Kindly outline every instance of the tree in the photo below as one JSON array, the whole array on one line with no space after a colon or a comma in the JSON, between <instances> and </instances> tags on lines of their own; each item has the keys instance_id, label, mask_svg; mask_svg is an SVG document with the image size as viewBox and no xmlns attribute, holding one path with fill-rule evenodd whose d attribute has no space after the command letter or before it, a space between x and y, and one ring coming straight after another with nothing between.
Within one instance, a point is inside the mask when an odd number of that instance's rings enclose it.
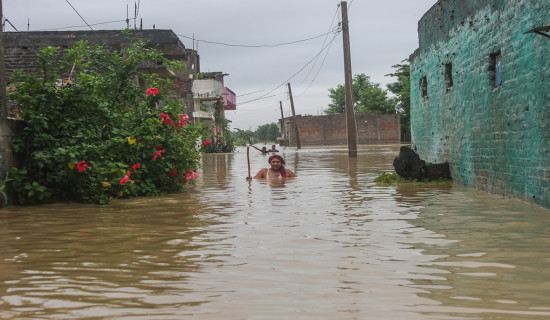
<instances>
[{"instance_id":1,"label":"tree","mask_svg":"<svg viewBox=\"0 0 550 320\"><path fill-rule=\"evenodd\" d=\"M243 130L236 128L235 131L232 131L231 134L235 143L235 145L244 146L248 144L253 144L252 139L254 135L254 133L250 130Z\"/></svg>"},{"instance_id":2,"label":"tree","mask_svg":"<svg viewBox=\"0 0 550 320\"><path fill-rule=\"evenodd\" d=\"M259 126L258 127L254 135L257 140L260 141L264 142L269 141L275 142L279 132L277 125L274 123L269 123L271 124L267 124Z\"/></svg>"},{"instance_id":3,"label":"tree","mask_svg":"<svg viewBox=\"0 0 550 320\"><path fill-rule=\"evenodd\" d=\"M403 60L404 64L399 64L391 66L397 70L393 73L386 75L387 76L397 77L397 82L392 83L387 85L388 90L397 96L394 99L396 107L396 111L400 114L401 122L401 129L402 141L410 141L411 136L410 135L410 65L408 64L408 60Z\"/></svg>"},{"instance_id":4,"label":"tree","mask_svg":"<svg viewBox=\"0 0 550 320\"><path fill-rule=\"evenodd\" d=\"M371 82L370 77L363 74L358 74L354 76L352 85L354 104L353 102L355 112L359 112L381 114L386 114L395 112L391 99L389 99L385 90L380 87L380 84ZM325 114L340 114L345 112L345 85L338 85L337 89L329 89L329 96L332 100L332 104L329 104L329 108L325 110Z\"/></svg>"}]
</instances>

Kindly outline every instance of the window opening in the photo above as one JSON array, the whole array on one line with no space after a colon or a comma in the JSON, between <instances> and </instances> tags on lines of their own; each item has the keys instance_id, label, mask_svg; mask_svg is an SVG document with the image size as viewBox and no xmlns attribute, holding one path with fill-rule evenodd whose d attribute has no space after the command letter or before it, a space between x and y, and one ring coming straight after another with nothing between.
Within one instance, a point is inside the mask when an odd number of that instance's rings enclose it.
<instances>
[{"instance_id":1,"label":"window opening","mask_svg":"<svg viewBox=\"0 0 550 320\"><path fill-rule=\"evenodd\" d=\"M500 52L492 54L491 53L490 60L489 72L490 74L490 83L493 88L495 88L499 87L502 83L502 58Z\"/></svg>"},{"instance_id":2,"label":"window opening","mask_svg":"<svg viewBox=\"0 0 550 320\"><path fill-rule=\"evenodd\" d=\"M452 68L452 63L447 63L445 66L445 80L447 91L448 91L453 87Z\"/></svg>"},{"instance_id":3,"label":"window opening","mask_svg":"<svg viewBox=\"0 0 550 320\"><path fill-rule=\"evenodd\" d=\"M427 79L427 77L425 76L423 77L421 77L419 83L420 91L423 98L427 98L428 96Z\"/></svg>"}]
</instances>

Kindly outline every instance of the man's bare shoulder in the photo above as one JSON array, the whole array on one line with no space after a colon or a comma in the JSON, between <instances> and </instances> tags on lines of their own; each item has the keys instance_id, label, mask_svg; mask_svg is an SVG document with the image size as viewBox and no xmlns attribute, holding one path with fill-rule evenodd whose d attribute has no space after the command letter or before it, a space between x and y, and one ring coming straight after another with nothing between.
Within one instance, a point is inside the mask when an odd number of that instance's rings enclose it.
<instances>
[{"instance_id":1,"label":"man's bare shoulder","mask_svg":"<svg viewBox=\"0 0 550 320\"><path fill-rule=\"evenodd\" d=\"M267 175L268 169L266 168L264 168L260 170L259 171L254 177L255 178L265 178Z\"/></svg>"}]
</instances>

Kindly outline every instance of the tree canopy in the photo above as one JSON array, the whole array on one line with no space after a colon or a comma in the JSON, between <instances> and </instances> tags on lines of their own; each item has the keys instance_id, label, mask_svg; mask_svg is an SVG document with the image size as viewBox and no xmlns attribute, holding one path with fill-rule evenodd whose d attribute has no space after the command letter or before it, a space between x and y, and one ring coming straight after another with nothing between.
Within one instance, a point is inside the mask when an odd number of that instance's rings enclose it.
<instances>
[{"instance_id":1,"label":"tree canopy","mask_svg":"<svg viewBox=\"0 0 550 320\"><path fill-rule=\"evenodd\" d=\"M410 141L410 65L408 64L408 60L404 60L405 64L396 64L391 67L396 69L394 73L388 74L387 76L397 77L397 82L391 83L387 85L388 90L395 95L394 101L396 101L396 111L400 114L402 139L404 141Z\"/></svg>"},{"instance_id":2,"label":"tree canopy","mask_svg":"<svg viewBox=\"0 0 550 320\"><path fill-rule=\"evenodd\" d=\"M352 85L353 91L354 109L356 112L360 112L380 114L386 114L395 112L393 101L387 96L387 92L377 83L373 83L370 79L371 78L363 73L354 76ZM338 87L329 89L329 96L333 101L325 111L326 114L340 114L345 112L345 85L338 85Z\"/></svg>"}]
</instances>

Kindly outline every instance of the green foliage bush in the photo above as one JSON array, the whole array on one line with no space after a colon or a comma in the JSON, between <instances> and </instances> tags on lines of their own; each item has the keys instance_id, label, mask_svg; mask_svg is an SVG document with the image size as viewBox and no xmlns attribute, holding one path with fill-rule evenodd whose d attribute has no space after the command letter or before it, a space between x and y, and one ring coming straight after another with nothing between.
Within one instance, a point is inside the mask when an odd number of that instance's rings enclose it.
<instances>
[{"instance_id":1,"label":"green foliage bush","mask_svg":"<svg viewBox=\"0 0 550 320\"><path fill-rule=\"evenodd\" d=\"M185 108L176 100L169 99L173 83L154 74L140 74L137 67L151 61L168 65L175 69L185 67L166 60L159 52L146 48L143 42L131 38L127 32L128 44L119 52L110 52L99 46L80 42L65 51L60 59L56 59L59 49L52 47L43 47L38 54L39 71L34 74L17 73L14 78L15 88L9 95L22 109L21 114L25 124L23 134L13 141L13 150L19 165L8 173L16 204L31 204L55 201L74 201L92 203L108 203L110 199L120 197L152 196L180 189L183 184L196 177L195 171L199 165L200 155L195 143L204 132L204 128L190 126L184 113Z\"/></svg>"},{"instance_id":2,"label":"green foliage bush","mask_svg":"<svg viewBox=\"0 0 550 320\"><path fill-rule=\"evenodd\" d=\"M225 117L223 113L224 111L223 103L220 99L213 104L214 110L214 126L211 130L210 135L213 138L209 141L203 142L204 148L207 153L230 153L234 152L235 146L234 140L232 135L229 129L229 121Z\"/></svg>"},{"instance_id":3,"label":"green foliage bush","mask_svg":"<svg viewBox=\"0 0 550 320\"><path fill-rule=\"evenodd\" d=\"M414 179L410 179L404 178L395 173L384 173L374 179L374 182L378 183L387 184L392 184L405 183L412 182L416 181Z\"/></svg>"},{"instance_id":4,"label":"green foliage bush","mask_svg":"<svg viewBox=\"0 0 550 320\"><path fill-rule=\"evenodd\" d=\"M419 182L414 179L410 178L405 178L400 176L396 173L383 173L373 180L375 183L386 184L393 184L412 183ZM439 183L452 182L452 180L450 179L440 178L436 180L423 179L420 183Z\"/></svg>"}]
</instances>

